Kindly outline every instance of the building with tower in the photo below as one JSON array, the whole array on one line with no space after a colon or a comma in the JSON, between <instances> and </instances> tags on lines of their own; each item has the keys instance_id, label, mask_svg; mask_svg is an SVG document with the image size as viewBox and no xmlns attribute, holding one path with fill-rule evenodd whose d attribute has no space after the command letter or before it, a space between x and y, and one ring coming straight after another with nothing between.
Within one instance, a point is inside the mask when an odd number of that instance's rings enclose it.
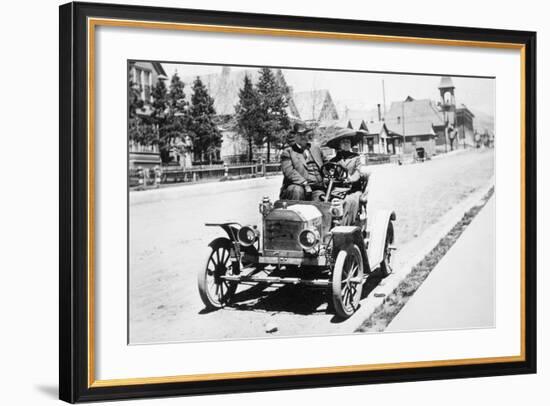
<instances>
[{"instance_id":1,"label":"building with tower","mask_svg":"<svg viewBox=\"0 0 550 406\"><path fill-rule=\"evenodd\" d=\"M438 86L440 100L436 102L429 99L415 99L409 95L404 101L392 102L389 110L384 119L387 129L393 133L403 136L403 154L414 153L417 148L424 148L429 155L450 151L460 148L472 147L475 145L474 114L463 104L457 107L455 95L455 87L451 77L442 76Z\"/></svg>"},{"instance_id":2,"label":"building with tower","mask_svg":"<svg viewBox=\"0 0 550 406\"><path fill-rule=\"evenodd\" d=\"M391 133L402 137L402 153L407 154L411 154L415 153L417 148L424 148L425 152L430 156L436 154L436 140L440 133L444 132L445 124L441 112L436 104L428 99L417 99L409 96L403 101L398 101L392 102L384 120L387 128Z\"/></svg>"},{"instance_id":3,"label":"building with tower","mask_svg":"<svg viewBox=\"0 0 550 406\"><path fill-rule=\"evenodd\" d=\"M439 134L436 141L437 146L445 146L445 151L460 148L473 147L475 142L474 139L474 126L473 121L475 116L463 103L457 108L455 96L455 87L450 76L445 76L441 78L438 88L440 93L440 107L445 125L445 131Z\"/></svg>"}]
</instances>

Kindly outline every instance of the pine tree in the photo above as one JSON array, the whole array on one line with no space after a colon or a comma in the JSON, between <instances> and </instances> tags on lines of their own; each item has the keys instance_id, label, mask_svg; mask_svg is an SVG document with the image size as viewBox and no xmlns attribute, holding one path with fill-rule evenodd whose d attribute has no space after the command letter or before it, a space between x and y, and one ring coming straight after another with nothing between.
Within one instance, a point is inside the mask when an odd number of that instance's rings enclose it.
<instances>
[{"instance_id":1,"label":"pine tree","mask_svg":"<svg viewBox=\"0 0 550 406\"><path fill-rule=\"evenodd\" d=\"M271 69L266 67L260 70L260 78L257 86L257 90L259 95L259 112L258 116L260 121L259 132L267 146L267 161L270 162L270 149L273 144L279 145L281 143L283 131L289 128L290 124L286 110L288 104L285 95L288 89L283 89L278 83Z\"/></svg>"},{"instance_id":2,"label":"pine tree","mask_svg":"<svg viewBox=\"0 0 550 406\"><path fill-rule=\"evenodd\" d=\"M170 110L173 114L181 113L185 113L187 108L188 103L185 98L184 88L185 84L181 80L176 71L171 79L170 87L168 94L168 106Z\"/></svg>"},{"instance_id":3,"label":"pine tree","mask_svg":"<svg viewBox=\"0 0 550 406\"><path fill-rule=\"evenodd\" d=\"M161 137L159 141L161 156L163 162L169 161L169 155L173 140L178 137L183 138L187 132L188 120L188 104L185 98L184 88L184 84L180 79L176 72L171 79L169 90L167 94L166 101L167 110L166 111L166 118L161 133Z\"/></svg>"},{"instance_id":4,"label":"pine tree","mask_svg":"<svg viewBox=\"0 0 550 406\"><path fill-rule=\"evenodd\" d=\"M253 144L262 144L262 141L258 142L258 138L260 125L259 109L259 96L248 75L245 75L243 87L239 92L239 102L235 107L236 116L238 128L243 133L248 144L248 160L252 161L253 158L252 149Z\"/></svg>"},{"instance_id":5,"label":"pine tree","mask_svg":"<svg viewBox=\"0 0 550 406\"><path fill-rule=\"evenodd\" d=\"M207 89L198 76L193 84L193 94L191 100L191 106L189 110L189 132L192 136L195 150L202 157L206 154L211 162L212 154L221 146L221 135L214 121L214 117L216 114L214 107L214 100L209 94Z\"/></svg>"},{"instance_id":6,"label":"pine tree","mask_svg":"<svg viewBox=\"0 0 550 406\"><path fill-rule=\"evenodd\" d=\"M148 118L153 129L152 134L154 138L154 143L159 143L160 140L164 138L164 131L167 115L167 89L163 80L158 80L152 90L151 114Z\"/></svg>"},{"instance_id":7,"label":"pine tree","mask_svg":"<svg viewBox=\"0 0 550 406\"><path fill-rule=\"evenodd\" d=\"M155 86L153 87L151 96L153 100L151 104L152 111L151 118L158 123L162 122L166 117L166 111L168 107L167 93L167 89L164 80L158 80Z\"/></svg>"}]
</instances>

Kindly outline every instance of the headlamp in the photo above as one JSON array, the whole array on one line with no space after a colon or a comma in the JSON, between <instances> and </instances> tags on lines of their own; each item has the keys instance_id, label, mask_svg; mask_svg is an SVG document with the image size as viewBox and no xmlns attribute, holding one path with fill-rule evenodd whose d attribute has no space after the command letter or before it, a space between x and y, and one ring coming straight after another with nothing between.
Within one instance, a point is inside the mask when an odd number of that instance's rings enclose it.
<instances>
[{"instance_id":1,"label":"headlamp","mask_svg":"<svg viewBox=\"0 0 550 406\"><path fill-rule=\"evenodd\" d=\"M316 248L320 240L319 232L315 229L306 229L301 231L298 238L300 246L305 250L309 252Z\"/></svg>"},{"instance_id":2,"label":"headlamp","mask_svg":"<svg viewBox=\"0 0 550 406\"><path fill-rule=\"evenodd\" d=\"M338 199L333 199L331 203L330 212L332 217L336 219L339 219L343 217L343 204L342 200Z\"/></svg>"},{"instance_id":3,"label":"headlamp","mask_svg":"<svg viewBox=\"0 0 550 406\"><path fill-rule=\"evenodd\" d=\"M238 239L241 245L245 246L249 246L253 244L258 238L259 236L259 231L256 229L250 226L243 226L238 232Z\"/></svg>"}]
</instances>

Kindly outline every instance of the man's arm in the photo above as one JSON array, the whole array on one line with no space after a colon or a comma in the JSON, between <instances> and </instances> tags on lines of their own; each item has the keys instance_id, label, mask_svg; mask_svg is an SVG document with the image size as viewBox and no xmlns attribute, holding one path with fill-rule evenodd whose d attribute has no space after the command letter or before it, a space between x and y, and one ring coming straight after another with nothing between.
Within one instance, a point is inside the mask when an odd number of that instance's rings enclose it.
<instances>
[{"instance_id":1,"label":"man's arm","mask_svg":"<svg viewBox=\"0 0 550 406\"><path fill-rule=\"evenodd\" d=\"M290 156L290 150L284 150L281 154L281 167L284 177L288 180L290 184L305 185L307 184L307 180L294 168L292 160Z\"/></svg>"}]
</instances>

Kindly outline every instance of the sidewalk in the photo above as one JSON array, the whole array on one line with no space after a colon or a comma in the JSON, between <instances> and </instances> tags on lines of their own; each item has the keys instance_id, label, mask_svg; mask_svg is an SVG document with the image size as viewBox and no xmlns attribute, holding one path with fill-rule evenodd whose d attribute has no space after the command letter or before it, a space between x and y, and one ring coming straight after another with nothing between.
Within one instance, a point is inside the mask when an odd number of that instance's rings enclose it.
<instances>
[{"instance_id":1,"label":"sidewalk","mask_svg":"<svg viewBox=\"0 0 550 406\"><path fill-rule=\"evenodd\" d=\"M495 319L495 245L495 200L493 196L455 244L447 253L404 307L393 320L385 331L397 332L401 331L451 329L484 328L494 327Z\"/></svg>"}]
</instances>

